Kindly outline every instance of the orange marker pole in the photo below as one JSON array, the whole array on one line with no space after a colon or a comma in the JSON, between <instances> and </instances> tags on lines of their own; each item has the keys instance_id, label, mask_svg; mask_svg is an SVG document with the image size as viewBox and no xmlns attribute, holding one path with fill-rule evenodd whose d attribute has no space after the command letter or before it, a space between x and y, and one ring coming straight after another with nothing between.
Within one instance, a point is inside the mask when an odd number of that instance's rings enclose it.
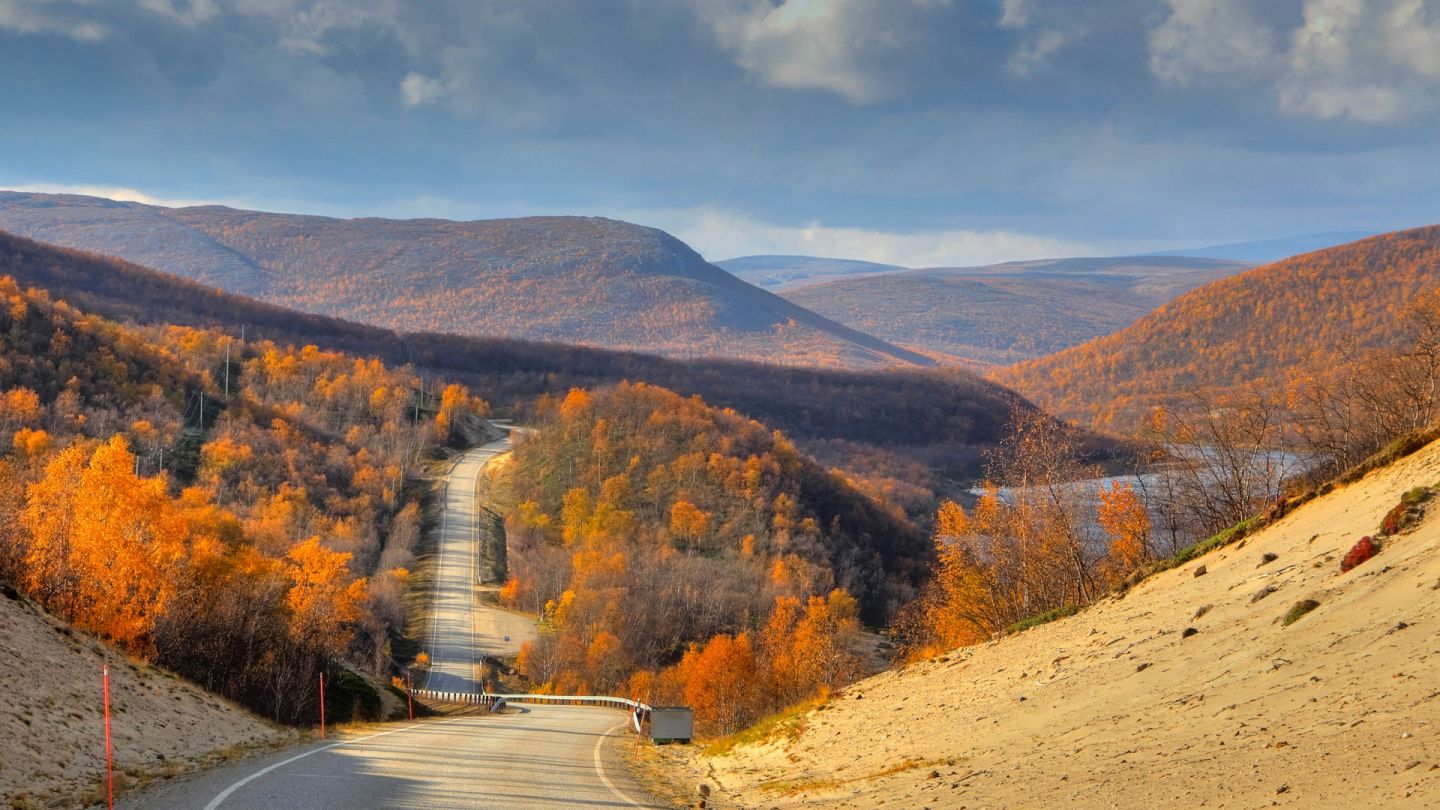
<instances>
[{"instance_id":1,"label":"orange marker pole","mask_svg":"<svg viewBox=\"0 0 1440 810\"><path fill-rule=\"evenodd\" d=\"M108 673L108 664L103 664L102 669L104 712L104 726L107 773L107 806L113 810L113 766L111 732L110 703L110 693Z\"/></svg>"},{"instance_id":2,"label":"orange marker pole","mask_svg":"<svg viewBox=\"0 0 1440 810\"><path fill-rule=\"evenodd\" d=\"M324 692L325 686L324 675L322 671L319 676L320 704L321 735L323 741L326 737L325 708Z\"/></svg>"}]
</instances>

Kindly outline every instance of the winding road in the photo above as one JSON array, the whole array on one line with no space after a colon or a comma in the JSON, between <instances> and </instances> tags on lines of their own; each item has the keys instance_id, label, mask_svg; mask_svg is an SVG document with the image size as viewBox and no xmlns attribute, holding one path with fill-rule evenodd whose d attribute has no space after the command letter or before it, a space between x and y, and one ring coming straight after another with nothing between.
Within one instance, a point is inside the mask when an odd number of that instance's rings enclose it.
<instances>
[{"instance_id":1,"label":"winding road","mask_svg":"<svg viewBox=\"0 0 1440 810\"><path fill-rule=\"evenodd\" d=\"M276 808L306 808L310 810L350 810L356 808L599 808L656 807L628 774L614 746L627 717L622 713L598 708L537 706L523 708L519 714L464 716L413 723L376 725L374 732L349 739L315 743L212 770L194 778L156 788L117 802L121 808L189 808L193 810L272 810Z\"/></svg>"},{"instance_id":2,"label":"winding road","mask_svg":"<svg viewBox=\"0 0 1440 810\"><path fill-rule=\"evenodd\" d=\"M536 627L533 618L505 610L481 598L484 593L495 590L499 583L483 583L479 574L482 544L505 541L503 536L492 536L488 530L489 521L477 500L477 484L485 467L510 450L508 437L467 451L457 460L447 478L443 498L444 507L437 547L431 611L427 624L426 647L432 664L423 684L424 689L454 692L479 692L478 667L485 656L514 657L524 642L536 637Z\"/></svg>"},{"instance_id":3,"label":"winding road","mask_svg":"<svg viewBox=\"0 0 1440 810\"><path fill-rule=\"evenodd\" d=\"M203 772L195 776L127 796L116 805L125 808L257 810L298 807L320 810L359 808L488 808L659 807L629 775L616 750L629 718L625 713L601 708L526 705L502 714L479 713L407 723L375 724L367 731L346 732L342 738L310 743ZM481 544L504 539L488 536L483 509L477 506L476 485L483 467L509 450L508 438L464 453L447 476L427 639L432 661L428 687L444 691L476 691L476 666L485 655L509 656L536 633L534 620L484 602L481 597L487 586L478 581Z\"/></svg>"}]
</instances>

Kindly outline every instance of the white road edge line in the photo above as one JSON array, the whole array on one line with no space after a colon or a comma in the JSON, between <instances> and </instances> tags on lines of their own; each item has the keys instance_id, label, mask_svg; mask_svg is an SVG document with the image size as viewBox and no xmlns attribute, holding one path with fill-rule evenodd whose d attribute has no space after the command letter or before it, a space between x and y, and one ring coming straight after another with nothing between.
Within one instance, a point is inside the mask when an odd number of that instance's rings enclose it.
<instances>
[{"instance_id":1,"label":"white road edge line","mask_svg":"<svg viewBox=\"0 0 1440 810\"><path fill-rule=\"evenodd\" d=\"M426 723L419 723L402 728L370 735L352 740L339 742L313 749L266 767L232 784L217 795L205 806L203 810L215 810L235 792L248 783L268 773L314 754L340 747L352 745L379 737L402 732L425 726L437 726L472 718L460 717L448 720Z\"/></svg>"},{"instance_id":2,"label":"white road edge line","mask_svg":"<svg viewBox=\"0 0 1440 810\"><path fill-rule=\"evenodd\" d=\"M594 761L597 774L606 787L618 798L630 806L643 808L647 806L635 801L619 789L606 775L602 760L602 745L618 729L628 727L628 722L622 722L606 731L597 741L594 751ZM206 808L206 810L212 810L212 808Z\"/></svg>"}]
</instances>

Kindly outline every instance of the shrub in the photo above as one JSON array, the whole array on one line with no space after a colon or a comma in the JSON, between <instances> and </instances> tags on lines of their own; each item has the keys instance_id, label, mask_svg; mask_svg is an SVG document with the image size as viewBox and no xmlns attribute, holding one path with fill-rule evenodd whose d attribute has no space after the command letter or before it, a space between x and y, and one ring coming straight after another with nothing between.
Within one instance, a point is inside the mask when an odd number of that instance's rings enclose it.
<instances>
[{"instance_id":1,"label":"shrub","mask_svg":"<svg viewBox=\"0 0 1440 810\"><path fill-rule=\"evenodd\" d=\"M1027 617L1015 623L1008 628L1009 633L1017 633L1076 614L1081 608L1077 605L1065 605L1040 614Z\"/></svg>"},{"instance_id":2,"label":"shrub","mask_svg":"<svg viewBox=\"0 0 1440 810\"><path fill-rule=\"evenodd\" d=\"M1398 534L1403 527L1408 509L1407 504L1402 501L1389 511L1382 521L1381 532L1386 535L1393 535Z\"/></svg>"},{"instance_id":3,"label":"shrub","mask_svg":"<svg viewBox=\"0 0 1440 810\"><path fill-rule=\"evenodd\" d=\"M1347 553L1341 561L1341 573L1347 572L1376 555L1381 549L1380 542L1371 537L1366 536L1356 543Z\"/></svg>"},{"instance_id":4,"label":"shrub","mask_svg":"<svg viewBox=\"0 0 1440 810\"><path fill-rule=\"evenodd\" d=\"M1307 599L1296 603L1292 606L1283 618L1283 626L1289 626L1302 617L1320 606L1318 601L1311 599Z\"/></svg>"}]
</instances>

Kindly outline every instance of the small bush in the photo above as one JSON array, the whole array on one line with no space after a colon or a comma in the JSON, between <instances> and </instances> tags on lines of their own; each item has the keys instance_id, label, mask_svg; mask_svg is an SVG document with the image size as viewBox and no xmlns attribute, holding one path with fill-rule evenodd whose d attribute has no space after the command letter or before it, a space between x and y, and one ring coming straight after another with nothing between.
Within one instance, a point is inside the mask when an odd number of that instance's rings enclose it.
<instances>
[{"instance_id":1,"label":"small bush","mask_svg":"<svg viewBox=\"0 0 1440 810\"><path fill-rule=\"evenodd\" d=\"M1043 613L1024 618L1007 628L1009 633L1017 633L1076 614L1081 608L1076 605L1066 605Z\"/></svg>"},{"instance_id":2,"label":"small bush","mask_svg":"<svg viewBox=\"0 0 1440 810\"><path fill-rule=\"evenodd\" d=\"M1402 501L1389 511L1382 521L1381 528L1381 533L1388 535L1394 535L1399 533L1403 526L1408 509L1408 506Z\"/></svg>"},{"instance_id":3,"label":"small bush","mask_svg":"<svg viewBox=\"0 0 1440 810\"><path fill-rule=\"evenodd\" d=\"M1380 542L1371 537L1366 536L1356 543L1346 554L1342 560L1340 569L1342 573L1349 571L1376 555L1381 549Z\"/></svg>"},{"instance_id":4,"label":"small bush","mask_svg":"<svg viewBox=\"0 0 1440 810\"><path fill-rule=\"evenodd\" d=\"M1289 626L1302 617L1320 606L1318 601L1311 599L1307 599L1294 604L1284 616L1283 621L1283 626Z\"/></svg>"}]
</instances>

